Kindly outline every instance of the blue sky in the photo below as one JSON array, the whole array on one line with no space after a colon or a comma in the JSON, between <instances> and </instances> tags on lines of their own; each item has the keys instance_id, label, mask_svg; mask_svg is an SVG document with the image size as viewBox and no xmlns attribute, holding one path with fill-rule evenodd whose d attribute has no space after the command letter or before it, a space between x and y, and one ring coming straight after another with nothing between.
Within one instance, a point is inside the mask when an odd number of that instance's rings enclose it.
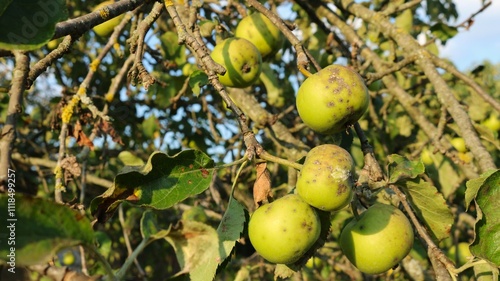
<instances>
[{"instance_id":1,"label":"blue sky","mask_svg":"<svg viewBox=\"0 0 500 281\"><path fill-rule=\"evenodd\" d=\"M448 41L446 45L441 49L440 56L445 57L453 61L461 71L475 67L485 60L489 60L493 63L500 63L500 1L493 0L491 5L484 11L475 17L475 21L469 30L461 29L459 33L453 38ZM459 17L455 24L459 24L466 19L472 14L479 10L482 5L480 0L455 0L459 14Z\"/></svg>"}]
</instances>

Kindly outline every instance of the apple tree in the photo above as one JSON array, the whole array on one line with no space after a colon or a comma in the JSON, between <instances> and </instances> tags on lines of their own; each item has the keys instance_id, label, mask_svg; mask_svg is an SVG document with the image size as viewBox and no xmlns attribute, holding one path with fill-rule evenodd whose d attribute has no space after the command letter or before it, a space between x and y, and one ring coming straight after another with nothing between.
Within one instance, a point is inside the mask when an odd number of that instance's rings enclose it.
<instances>
[{"instance_id":1,"label":"apple tree","mask_svg":"<svg viewBox=\"0 0 500 281\"><path fill-rule=\"evenodd\" d=\"M453 62L440 56L439 49L460 32L476 32L473 21L492 5L488 0L464 22L455 24L458 14L453 0L218 1L178 0L63 1L0 0L0 222L0 280L230 280L288 279L299 280L498 280L500 261L500 214L497 205L500 199L499 143L500 123L500 66L487 61L467 71L460 71Z\"/></svg>"}]
</instances>

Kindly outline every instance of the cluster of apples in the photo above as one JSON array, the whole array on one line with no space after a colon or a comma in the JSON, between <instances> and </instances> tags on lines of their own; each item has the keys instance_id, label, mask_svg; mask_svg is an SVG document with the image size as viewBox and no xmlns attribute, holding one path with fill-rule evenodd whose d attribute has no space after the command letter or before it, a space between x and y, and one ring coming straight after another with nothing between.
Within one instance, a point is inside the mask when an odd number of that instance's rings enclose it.
<instances>
[{"instance_id":1,"label":"cluster of apples","mask_svg":"<svg viewBox=\"0 0 500 281\"><path fill-rule=\"evenodd\" d=\"M353 174L354 163L349 153L341 147L330 144L325 144L313 148L307 155L296 184L296 192L282 197L273 202L259 207L251 216L248 227L249 239L256 251L269 262L281 264L292 264L299 260L314 244L318 239L321 232L321 222L316 210L334 212L344 208L350 203L353 196L353 187L354 183ZM375 203L357 217L353 218L342 230L338 242L343 252L353 265L363 272L369 274L377 274L385 272L397 265L410 251L413 245L414 237L412 225L402 211L391 205Z\"/></svg>"},{"instance_id":2,"label":"cluster of apples","mask_svg":"<svg viewBox=\"0 0 500 281\"><path fill-rule=\"evenodd\" d=\"M267 17L260 13L254 12L241 20L238 24L234 33L234 36L223 40L216 45L211 53L212 59L226 69L225 75L219 75L219 79L222 84L229 87L243 88L252 85L258 80L262 70L262 64L263 60L275 54L283 44L284 39L280 31Z\"/></svg>"},{"instance_id":3,"label":"cluster of apples","mask_svg":"<svg viewBox=\"0 0 500 281\"><path fill-rule=\"evenodd\" d=\"M287 195L260 207L251 215L248 228L249 239L256 250L261 256L270 262L282 264L292 264L298 261L317 241L321 232L321 222L316 210L334 212L343 209L352 201L353 193L355 164L349 152L339 146L332 144L324 144L315 147L308 152L296 183L295 193ZM398 264L410 251L413 245L414 236L412 225L402 211L391 205L376 203L354 218L343 229L338 240L341 249L348 259L361 271L368 274L377 274L385 272ZM296 103L299 115L307 126L317 132L324 134L330 134L342 132L360 119L367 109L369 101L368 91L361 77L353 69L339 65L331 65L308 77L300 87L297 94Z\"/></svg>"}]
</instances>

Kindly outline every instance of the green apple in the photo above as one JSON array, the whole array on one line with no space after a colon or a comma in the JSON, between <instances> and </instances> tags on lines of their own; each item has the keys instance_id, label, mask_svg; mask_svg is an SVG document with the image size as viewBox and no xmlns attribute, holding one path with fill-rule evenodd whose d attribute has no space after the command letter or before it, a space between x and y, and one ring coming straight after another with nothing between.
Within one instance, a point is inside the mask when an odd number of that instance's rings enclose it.
<instances>
[{"instance_id":1,"label":"green apple","mask_svg":"<svg viewBox=\"0 0 500 281\"><path fill-rule=\"evenodd\" d=\"M488 119L485 120L481 123L485 126L491 130L495 132L500 130L500 118L497 116L499 115L491 114Z\"/></svg>"},{"instance_id":2,"label":"green apple","mask_svg":"<svg viewBox=\"0 0 500 281\"><path fill-rule=\"evenodd\" d=\"M248 233L251 244L260 255L269 262L281 264L288 264L296 262L315 242L318 238L320 233L321 227L319 218L315 210L298 196L299 195L291 194L280 198L273 202L259 207L251 216L248 226Z\"/></svg>"},{"instance_id":3,"label":"green apple","mask_svg":"<svg viewBox=\"0 0 500 281\"><path fill-rule=\"evenodd\" d=\"M297 94L296 103L299 115L305 124L316 132L327 134L338 133L346 130L347 127L358 121L368 108L370 98L367 89L362 78L354 71L347 67L339 65L331 65L308 77L300 87Z\"/></svg>"},{"instance_id":4,"label":"green apple","mask_svg":"<svg viewBox=\"0 0 500 281\"><path fill-rule=\"evenodd\" d=\"M354 218L345 226L340 235L339 242L342 251L351 262L355 266L362 272L368 274L377 274L385 272L392 268L396 265L409 253L412 248L414 237L412 226L406 216L398 209L391 205L376 203L360 215L358 219Z\"/></svg>"},{"instance_id":5,"label":"green apple","mask_svg":"<svg viewBox=\"0 0 500 281\"><path fill-rule=\"evenodd\" d=\"M47 45L46 45L49 50L53 50L58 47L58 45L62 42L63 38L57 38L59 39L54 39L48 42Z\"/></svg>"},{"instance_id":6,"label":"green apple","mask_svg":"<svg viewBox=\"0 0 500 281\"><path fill-rule=\"evenodd\" d=\"M120 23L124 16L124 14L122 14L118 16L100 24L94 27L93 29L96 34L102 37L106 37L110 35L114 30L115 27ZM94 11L101 9L101 17L106 18L108 17L108 10L103 9L104 7L114 3L116 1L109 0L111 1L105 1L96 6L93 10Z\"/></svg>"},{"instance_id":7,"label":"green apple","mask_svg":"<svg viewBox=\"0 0 500 281\"><path fill-rule=\"evenodd\" d=\"M211 54L212 59L221 65L226 69L226 73L223 75L219 75L219 79L222 84L229 87L245 88L251 85L257 81L261 72L262 59L260 53L254 45L246 39L232 37L234 38L228 38L217 44L214 48Z\"/></svg>"},{"instance_id":8,"label":"green apple","mask_svg":"<svg viewBox=\"0 0 500 281\"><path fill-rule=\"evenodd\" d=\"M280 30L263 14L257 12L243 18L238 24L235 31L235 37L243 38L253 43L257 48L263 58L268 57L276 53L280 49L284 42L284 38Z\"/></svg>"},{"instance_id":9,"label":"green apple","mask_svg":"<svg viewBox=\"0 0 500 281\"><path fill-rule=\"evenodd\" d=\"M468 151L467 147L466 146L465 141L463 138L459 137L456 137L451 140L451 142L452 146L459 152L460 152L464 153Z\"/></svg>"},{"instance_id":10,"label":"green apple","mask_svg":"<svg viewBox=\"0 0 500 281\"><path fill-rule=\"evenodd\" d=\"M432 153L426 148L424 148L421 153L420 157L424 165L428 166L433 164L434 162L432 157Z\"/></svg>"},{"instance_id":11,"label":"green apple","mask_svg":"<svg viewBox=\"0 0 500 281\"><path fill-rule=\"evenodd\" d=\"M350 154L344 149L336 145L330 144L325 144L313 148L308 153L296 183L297 194L306 202L312 206L325 211L335 211L343 208L349 204L352 198L353 193L352 189L354 182L353 176L354 162Z\"/></svg>"},{"instance_id":12,"label":"green apple","mask_svg":"<svg viewBox=\"0 0 500 281\"><path fill-rule=\"evenodd\" d=\"M75 263L75 257L72 251L68 250L63 255L61 263L64 265L71 265Z\"/></svg>"},{"instance_id":13,"label":"green apple","mask_svg":"<svg viewBox=\"0 0 500 281\"><path fill-rule=\"evenodd\" d=\"M459 266L463 265L473 256L469 248L469 244L465 242L461 242L456 245L452 245L448 250L446 253L447 256ZM457 250L458 248L458 252L457 254Z\"/></svg>"},{"instance_id":14,"label":"green apple","mask_svg":"<svg viewBox=\"0 0 500 281\"><path fill-rule=\"evenodd\" d=\"M320 269L323 265L323 261L318 257L312 257L306 262L305 266L310 269Z\"/></svg>"}]
</instances>

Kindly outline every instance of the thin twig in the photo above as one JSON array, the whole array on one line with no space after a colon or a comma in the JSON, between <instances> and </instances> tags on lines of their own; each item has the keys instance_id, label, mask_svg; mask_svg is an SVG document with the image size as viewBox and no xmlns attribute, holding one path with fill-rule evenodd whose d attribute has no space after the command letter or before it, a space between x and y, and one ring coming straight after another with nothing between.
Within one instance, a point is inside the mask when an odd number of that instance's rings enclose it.
<instances>
[{"instance_id":1,"label":"thin twig","mask_svg":"<svg viewBox=\"0 0 500 281\"><path fill-rule=\"evenodd\" d=\"M467 31L470 27L471 27L474 21L474 17L481 13L492 4L492 1L490 0L489 2L485 3L484 4L478 11L474 13L466 19L461 23L455 26L457 28L461 27L465 27Z\"/></svg>"},{"instance_id":2,"label":"thin twig","mask_svg":"<svg viewBox=\"0 0 500 281\"><path fill-rule=\"evenodd\" d=\"M452 74L457 78L461 79L464 83L468 85L484 100L488 103L498 112L500 112L500 102L494 98L490 95L470 77L461 72L457 69L451 64L440 58L433 56L431 58L436 66L445 70Z\"/></svg>"},{"instance_id":3,"label":"thin twig","mask_svg":"<svg viewBox=\"0 0 500 281\"><path fill-rule=\"evenodd\" d=\"M402 69L410 64L414 63L417 57L416 54L410 54L400 61L391 65L391 66L387 68L380 72L372 73L368 73L366 76L366 84L369 85L377 80L378 80L385 76L393 73L398 71Z\"/></svg>"},{"instance_id":4,"label":"thin twig","mask_svg":"<svg viewBox=\"0 0 500 281\"><path fill-rule=\"evenodd\" d=\"M123 204L120 204L118 211L119 217L119 221L121 226L125 244L128 252L128 255L131 256L133 252L132 246L131 245L129 236L130 234L130 230L127 226L125 220L123 209ZM135 264L137 269L139 272L140 276L144 277L147 275L146 274L142 267L139 263L136 257L134 260L133 258L133 263ZM122 277L118 279L122 280Z\"/></svg>"},{"instance_id":5,"label":"thin twig","mask_svg":"<svg viewBox=\"0 0 500 281\"><path fill-rule=\"evenodd\" d=\"M34 64L30 71L26 81L26 88L30 88L35 80L40 75L57 60L70 51L71 45L79 38L68 35L64 39L58 46L57 48L53 50Z\"/></svg>"},{"instance_id":6,"label":"thin twig","mask_svg":"<svg viewBox=\"0 0 500 281\"><path fill-rule=\"evenodd\" d=\"M142 62L144 53L145 39L146 34L153 24L160 16L164 8L164 4L159 2L155 2L154 6L148 15L140 23L129 40L127 41L131 42L131 52L135 54L135 58L134 63L128 74L128 76L134 86L136 79L140 84L141 82L146 90L150 87L149 86L155 83L155 78L151 76L144 66Z\"/></svg>"},{"instance_id":7,"label":"thin twig","mask_svg":"<svg viewBox=\"0 0 500 281\"><path fill-rule=\"evenodd\" d=\"M57 165L57 163L51 160L47 159L38 158L32 157L24 157L18 153L12 153L12 159L20 162L27 165L40 166L54 169ZM108 189L113 183L111 181L87 174L85 175L87 184L93 184Z\"/></svg>"}]
</instances>

